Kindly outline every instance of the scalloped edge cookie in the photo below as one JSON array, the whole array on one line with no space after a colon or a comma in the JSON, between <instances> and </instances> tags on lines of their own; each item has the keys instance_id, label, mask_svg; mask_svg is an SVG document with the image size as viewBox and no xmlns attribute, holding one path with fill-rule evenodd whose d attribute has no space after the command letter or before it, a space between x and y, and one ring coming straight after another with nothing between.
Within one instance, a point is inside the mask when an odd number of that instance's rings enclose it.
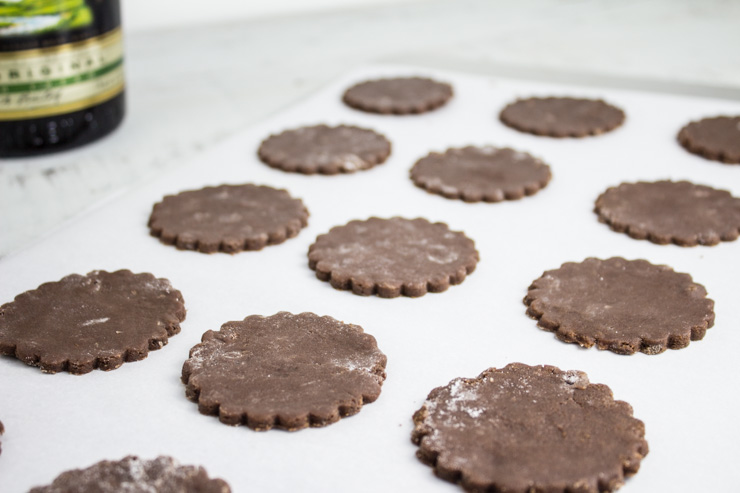
<instances>
[{"instance_id":1,"label":"scalloped edge cookie","mask_svg":"<svg viewBox=\"0 0 740 493\"><path fill-rule=\"evenodd\" d=\"M167 279L157 278L149 273L134 274L130 270L124 269L113 272L99 270L93 271L84 276L76 274L67 275L59 281L43 283L38 288L19 294L13 301L0 306L0 355L12 356L30 366L39 367L43 373L55 373L63 371L78 375L89 373L94 369L109 371L119 368L123 363L144 360L150 351L158 350L168 343L168 338L180 332L180 324L185 318L186 312L182 295L179 290L174 289ZM74 288L80 286L90 286L88 292L99 292L102 277L122 276L132 279L138 278L139 285L161 284L169 306L157 316L156 324L152 325L147 342L142 338L140 347L130 347L122 349L113 349L119 354L111 355L100 355L106 348L100 349L97 342L89 348L93 355L88 359L74 361L62 355L41 356L39 352L47 352L44 348L39 349L39 345L18 336L3 335L3 327L10 323L6 315L19 307L36 310L54 302L55 296L75 296L80 299L79 293L74 293L64 285L69 284ZM111 317L106 317L82 323L87 324L106 323ZM104 300L102 310L109 310L110 302L116 300ZM131 310L140 309L140 306L127 306ZM47 330L55 330L55 327L47 327ZM125 314L121 313L119 317L124 318ZM13 320L18 324L24 321ZM58 337L65 337L64 332ZM154 302L153 296L149 301Z\"/></svg>"},{"instance_id":2,"label":"scalloped edge cookie","mask_svg":"<svg viewBox=\"0 0 740 493\"><path fill-rule=\"evenodd\" d=\"M613 257L606 260L590 257L581 262L566 262L557 269L545 271L541 277L532 282L523 301L527 308L526 314L536 320L538 327L555 334L558 339L567 343L575 343L584 348L589 348L595 345L599 350L608 350L621 355L630 355L639 351L649 355L659 354L668 349L681 349L687 347L690 342L703 339L707 330L714 325L714 301L707 298L707 291L701 284L695 283L689 274L676 272L670 266L653 264L645 260L629 260L619 257ZM561 270L577 268L584 270L589 266L619 268L623 271L630 267L635 268L641 267L654 273L671 275L678 283L680 279L686 286L685 290L692 293L692 297L706 305L704 310L705 314L688 328L678 329L664 329L665 335L654 339L643 334L638 340L633 339L627 340L619 335L619 327L613 328L611 333L598 334L602 329L597 327L597 333L584 333L559 319L547 307L543 307L542 283L544 279L555 277ZM576 308L569 306L564 307L550 300L548 295L548 305L554 306L554 310L567 309L566 313L572 313ZM591 310L596 310L600 307L594 306ZM555 285L560 285L559 279Z\"/></svg>"},{"instance_id":3,"label":"scalloped edge cookie","mask_svg":"<svg viewBox=\"0 0 740 493\"><path fill-rule=\"evenodd\" d=\"M316 276L319 280L329 282L334 289L350 291L355 294L363 296L376 295L383 298L394 298L400 296L419 297L424 295L428 292L439 293L447 290L450 286L462 283L469 274L473 273L479 260L479 254L473 241L462 232L450 230L446 223L438 222L432 223L424 218L408 219L396 216L389 219L374 217L364 220L352 220L344 225L332 227L327 233L318 236L308 250L309 267L316 272ZM444 229L444 234L449 234L461 240L461 254L464 258L456 268L448 273L436 274L425 281L407 280L396 282L389 280L374 281L370 279L364 279L362 274L350 274L346 276L340 275L328 265L331 254L322 254L327 242L331 241L332 236L338 235L350 228L363 228L366 223L390 222L394 221L419 224L426 228Z\"/></svg>"},{"instance_id":4,"label":"scalloped edge cookie","mask_svg":"<svg viewBox=\"0 0 740 493\"><path fill-rule=\"evenodd\" d=\"M475 378L456 378L446 385L432 390L422 406L413 416L412 442L419 447L416 454L419 460L432 468L439 478L460 485L464 490L477 493L496 492L541 492L559 493L576 492L588 493L611 492L623 485L625 479L637 473L642 459L649 453L644 423L634 417L632 408L627 402L615 400L609 386L590 383L586 374L580 371L563 371L553 365L530 366L519 363L512 363L501 369L489 368ZM516 445L517 429L525 425L527 407L539 405L527 398L526 386L532 386L534 378L545 382L545 390L550 388L548 382L554 379L570 392L570 398L581 410L594 406L597 416L610 408L615 421L620 424L618 434L613 427L606 432L615 435L617 457L612 464L598 464L604 468L597 473L570 480L558 476L547 462L540 468L548 471L552 478L545 481L527 473L528 464L521 471L521 477L490 474L491 470L475 468L476 456L469 458L467 454L476 453L476 442L486 442L486 421L509 423L512 431L506 436L514 450L485 451L505 457L512 453L521 454L524 450ZM480 392L486 391L490 393L521 393L521 396L497 407L480 406ZM565 419L559 419L556 411L551 415L541 417L546 425L556 430L564 437L579 432ZM500 411L507 408L511 412L512 402L518 402L522 409L522 415L511 416ZM474 435L465 437L459 436L468 424L475 426ZM539 446L537 435L530 435L531 447ZM476 439L466 451L464 438ZM600 406L596 406L595 396L590 394L598 394L602 401ZM488 461L484 459L485 467L493 467ZM580 440L589 440L592 435L586 435ZM442 411L437 411L440 406L444 406ZM565 452L574 455L573 450ZM629 439L629 443L619 443Z\"/></svg>"},{"instance_id":5,"label":"scalloped edge cookie","mask_svg":"<svg viewBox=\"0 0 740 493\"><path fill-rule=\"evenodd\" d=\"M594 211L598 216L599 221L608 225L613 231L626 234L634 239L641 240L646 239L654 244L664 245L672 243L681 247L706 246L713 246L718 244L722 241L735 241L740 235L740 198L734 197L727 191L685 181L674 182L669 180L664 180L653 182L638 182L632 183L624 182L617 186L608 188L595 201ZM723 204L725 212L730 211L734 205L735 212L735 226L730 225L731 219L720 221L726 230L718 232L709 228L705 231L694 232L689 234L676 233L666 234L659 234L644 225L644 221L640 218L632 220L627 220L614 217L616 213L605 203L612 195L623 193L629 189L643 189L642 195L649 198L655 195L653 188L661 187L667 185L677 190L682 187L686 189L684 193L693 192L705 197L712 193L716 199L726 200L728 204ZM651 204L646 204L647 216L654 216L655 206ZM685 216L675 215L676 220L685 221ZM622 204L633 204L635 200L623 200ZM711 214L716 217L716 209Z\"/></svg>"},{"instance_id":6,"label":"scalloped edge cookie","mask_svg":"<svg viewBox=\"0 0 740 493\"><path fill-rule=\"evenodd\" d=\"M210 478L202 466L183 466L169 456L160 456L152 460L143 460L131 455L117 461L102 460L84 469L68 470L57 476L50 485L31 488L30 493L48 493L81 492L110 493L156 491L179 491L190 493L230 493L231 489L224 480L217 478Z\"/></svg>"},{"instance_id":7,"label":"scalloped edge cookie","mask_svg":"<svg viewBox=\"0 0 740 493\"><path fill-rule=\"evenodd\" d=\"M186 397L197 404L200 414L218 417L220 422L233 426L244 425L255 431L266 431L274 428L290 431L295 431L311 427L323 427L358 413L364 405L375 401L380 395L386 375L385 370L387 358L378 348L376 339L357 325L344 323L329 316L319 316L310 312L295 314L287 312L279 312L270 316L251 315L240 321L227 322L217 331L207 331L202 337L202 342L192 347L188 358L183 365L181 379L186 388ZM358 370L363 388L352 392L345 390L343 397L329 396L322 402L311 401L299 412L274 404L277 408L269 412L254 412L254 403L229 403L224 391L216 392L220 397L215 400L206 400L203 396L204 387L200 375L209 371L203 367L205 361L212 362L215 354L226 351L230 342L242 337L242 343L253 338L257 347L267 352L275 351L279 341L286 341L287 347L282 350L289 356L295 349L293 339L285 334L302 330L304 336L324 341L336 340L346 344L348 339L354 338L356 361L344 362L330 359L312 362L321 366L330 366L327 378L345 375L356 380ZM286 361L277 357L272 364L279 365L274 368L264 368L265 372L279 372L281 377L290 377L301 365L292 360L288 366L279 366ZM272 398L282 399L285 383L274 383L271 389L279 395L257 394L256 403L273 402ZM276 341L263 342L265 338L277 333L281 335ZM327 359L334 354L310 353ZM250 368L250 374L263 369L259 366ZM239 400L249 399L248 393L241 396ZM304 370L309 363L302 361ZM255 387L266 382L250 384ZM370 392L366 392L368 386L374 389ZM243 389L232 389L236 391L247 392Z\"/></svg>"},{"instance_id":8,"label":"scalloped edge cookie","mask_svg":"<svg viewBox=\"0 0 740 493\"><path fill-rule=\"evenodd\" d=\"M501 110L499 117L500 121L509 127L522 132L540 136L559 138L579 138L604 134L621 126L626 118L623 110L600 99L564 97L530 97L517 100L509 104ZM543 115L538 113L523 118L515 112L522 105L544 103L546 104L553 101L577 104L586 102L592 104L597 111L609 112L604 123L590 125L584 124L582 129L561 129L555 124L541 129L537 124L542 121L548 119L548 114Z\"/></svg>"},{"instance_id":9,"label":"scalloped edge cookie","mask_svg":"<svg viewBox=\"0 0 740 493\"><path fill-rule=\"evenodd\" d=\"M426 113L432 111L445 105L453 96L453 90L450 84L441 82L425 77L394 77L369 80L358 83L347 89L342 96L342 100L347 106L361 111L386 115L406 115ZM434 89L427 95L421 101L411 102L395 99L389 96L382 96L384 87L392 84L414 84L428 86L420 90ZM379 91L379 95L368 96L362 92L369 89Z\"/></svg>"},{"instance_id":10,"label":"scalloped edge cookie","mask_svg":"<svg viewBox=\"0 0 740 493\"><path fill-rule=\"evenodd\" d=\"M329 126L324 124L305 126L286 130L278 134L271 134L260 144L257 154L262 162L273 168L288 172L292 172L310 175L316 174L329 175L346 174L370 169L385 162L391 154L392 145L387 137L371 129L350 125ZM358 148L342 153L330 154L323 149L321 144L310 143L316 148L305 151L298 152L294 150L290 153L281 148L280 142L287 141L292 144L289 140L300 141L302 133L314 132L313 140L318 136L323 140L327 134L339 134L343 132L354 132L356 136L363 135L375 140L376 149L364 150ZM337 136L337 140L346 140L347 136ZM316 149L321 149L320 156L315 155Z\"/></svg>"},{"instance_id":11,"label":"scalloped edge cookie","mask_svg":"<svg viewBox=\"0 0 740 493\"><path fill-rule=\"evenodd\" d=\"M552 176L550 167L541 160L528 153L509 148L467 146L462 148L450 148L441 153L433 152L421 158L415 163L410 172L411 181L418 187L449 199L458 199L468 202L500 202L504 200L516 200L533 195L548 185ZM531 176L516 183L502 183L500 177L498 182L477 171L487 171L482 164L475 167L471 166L461 170L459 175L473 168L470 179L467 183L451 183L434 171L434 167L454 167L457 160L463 161L467 159L487 157L485 165L501 175L519 171L514 168L526 166Z\"/></svg>"},{"instance_id":12,"label":"scalloped edge cookie","mask_svg":"<svg viewBox=\"0 0 740 493\"><path fill-rule=\"evenodd\" d=\"M703 126L716 124L725 120L729 120L728 127L737 129L737 140L740 141L740 116L718 116L716 117L710 117L695 121L691 121L680 130L677 136L679 143L689 152L703 157L707 159L721 162L727 164L740 164L740 151L729 151L724 147L722 142L709 142L705 139L700 143L696 136L692 134Z\"/></svg>"},{"instance_id":13,"label":"scalloped edge cookie","mask_svg":"<svg viewBox=\"0 0 740 493\"><path fill-rule=\"evenodd\" d=\"M279 244L298 235L301 229L307 226L309 213L301 199L292 197L288 191L263 185L244 184L242 185L230 185L210 186L195 190L187 190L174 195L168 195L154 205L148 223L151 236L158 238L163 244L173 246L181 250L193 250L203 253L211 253L220 252L232 254L244 251L259 251L265 247ZM168 208L178 211L180 207L178 203L191 197L199 197L193 200L204 200L198 196L207 195L217 195L226 191L249 193L271 193L273 202L279 202L294 210L293 218L274 223L272 227L247 233L230 231L231 222L225 222L222 231L217 235L218 239L206 238L204 233L181 228L177 225L168 224L166 219L160 219L163 211L168 212ZM203 206L207 209L207 203Z\"/></svg>"}]
</instances>

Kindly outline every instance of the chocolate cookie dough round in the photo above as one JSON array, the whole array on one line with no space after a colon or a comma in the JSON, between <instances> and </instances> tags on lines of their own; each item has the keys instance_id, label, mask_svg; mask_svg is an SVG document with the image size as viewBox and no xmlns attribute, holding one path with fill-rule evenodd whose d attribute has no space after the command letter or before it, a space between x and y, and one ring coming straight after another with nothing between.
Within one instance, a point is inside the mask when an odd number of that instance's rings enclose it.
<instances>
[{"instance_id":1,"label":"chocolate cookie dough round","mask_svg":"<svg viewBox=\"0 0 740 493\"><path fill-rule=\"evenodd\" d=\"M309 267L315 271L318 279L330 282L335 289L349 290L358 295L376 295L387 298L397 297L401 295L416 297L432 292L443 292L452 284L460 284L475 268L480 258L473 241L460 232L451 231L445 223L431 223L424 218L408 219L397 217L386 219L373 217L364 221L356 220L331 229L328 233L318 236L315 243L308 248Z\"/></svg>"},{"instance_id":2,"label":"chocolate cookie dough round","mask_svg":"<svg viewBox=\"0 0 740 493\"><path fill-rule=\"evenodd\" d=\"M714 302L708 298L704 286L693 282L689 274L675 272L668 266L654 265L644 260L628 260L616 257L605 260L589 258L580 263L565 263L559 269L547 271L530 286L524 302L528 306L527 314L536 319L541 328L553 332L560 340L588 347L595 346L620 354L632 354L638 351L652 355L671 349L685 348L693 340L701 340L714 322Z\"/></svg>"},{"instance_id":3,"label":"chocolate cookie dough round","mask_svg":"<svg viewBox=\"0 0 740 493\"><path fill-rule=\"evenodd\" d=\"M151 492L164 493L230 493L231 489L227 483L220 479L211 479L202 467L179 465L172 457L161 456L153 460L143 460L132 455L118 461L101 461L87 468L68 471L61 474L50 485L32 488L29 493L81 493L85 492L106 493L147 493Z\"/></svg>"},{"instance_id":4,"label":"chocolate cookie dough round","mask_svg":"<svg viewBox=\"0 0 740 493\"><path fill-rule=\"evenodd\" d=\"M386 161L391 152L391 143L382 135L371 130L354 126L343 125L332 127L325 125L317 125L288 130L269 137L260 145L258 152L259 158L269 166L288 172L333 175L341 173L350 173L371 168Z\"/></svg>"},{"instance_id":5,"label":"chocolate cookie dough round","mask_svg":"<svg viewBox=\"0 0 740 493\"><path fill-rule=\"evenodd\" d=\"M620 126L625 118L624 112L620 109L608 104L601 100L581 99L566 97L550 97L546 98L532 98L515 101L504 108L500 114L500 120L506 125L519 131L536 135L562 138L567 137L582 137L601 134L612 130Z\"/></svg>"},{"instance_id":6,"label":"chocolate cookie dough round","mask_svg":"<svg viewBox=\"0 0 740 493\"><path fill-rule=\"evenodd\" d=\"M712 118L707 118L690 123L681 129L678 135L678 139L682 146L690 152L700 155L708 159L719 161L730 164L740 164L740 116L721 116Z\"/></svg>"},{"instance_id":7,"label":"chocolate cookie dough round","mask_svg":"<svg viewBox=\"0 0 740 493\"><path fill-rule=\"evenodd\" d=\"M4 434L5 430L2 421L0 421L0 436ZM0 454L2 453L2 449L1 445L2 445L0 441Z\"/></svg>"},{"instance_id":8,"label":"chocolate cookie dough round","mask_svg":"<svg viewBox=\"0 0 740 493\"><path fill-rule=\"evenodd\" d=\"M454 95L451 85L427 78L415 77L407 78L389 78L366 81L355 85L346 90L343 96L344 103L351 107L365 112L402 115L428 112L444 105Z\"/></svg>"},{"instance_id":9,"label":"chocolate cookie dough round","mask_svg":"<svg viewBox=\"0 0 740 493\"><path fill-rule=\"evenodd\" d=\"M469 202L498 202L504 200L515 200L535 193L546 186L551 177L550 168L539 159L526 153L507 148L498 148L490 146L480 147L469 146L462 148L453 148L441 153L433 152L417 161L411 170L410 175L415 185L428 191L452 199L459 199Z\"/></svg>"},{"instance_id":10,"label":"chocolate cookie dough round","mask_svg":"<svg viewBox=\"0 0 740 493\"><path fill-rule=\"evenodd\" d=\"M192 348L182 371L182 380L186 387L186 396L198 404L199 412L208 415L217 415L222 423L233 425L244 424L255 430L268 430L274 427L292 431L308 427L324 426L359 412L363 405L378 399L385 376L386 356L378 349L375 339L358 326L342 323L328 316L321 317L312 313L293 314L281 312L269 317L251 316L239 321L225 323L219 331L209 331L204 334L201 343Z\"/></svg>"},{"instance_id":11,"label":"chocolate cookie dough round","mask_svg":"<svg viewBox=\"0 0 740 493\"><path fill-rule=\"evenodd\" d=\"M125 363L146 358L149 351L159 349L167 343L169 337L180 332L180 322L184 320L186 314L181 293L173 288L167 279L158 279L148 273L135 274L128 270L120 270L115 272L93 271L84 276L75 274L67 276L58 281L43 284L36 289L18 295L14 301L0 306L0 354L14 356L28 365L40 367L43 372L50 373L65 371L75 374L85 374L95 369L112 370Z\"/></svg>"},{"instance_id":12,"label":"chocolate cookie dough round","mask_svg":"<svg viewBox=\"0 0 740 493\"><path fill-rule=\"evenodd\" d=\"M148 223L152 236L158 237L163 243L175 246L180 249L195 250L204 253L222 252L235 253L246 250L259 250L268 245L274 245L296 236L307 224L308 212L301 200L291 197L287 191L266 186L245 185L224 185L183 192L168 196L154 206Z\"/></svg>"},{"instance_id":13,"label":"chocolate cookie dough round","mask_svg":"<svg viewBox=\"0 0 740 493\"><path fill-rule=\"evenodd\" d=\"M652 182L623 183L616 187L609 188L596 199L595 209L600 221L609 225L612 230L625 233L636 239L645 239L658 244L666 244L673 243L680 246L715 245L722 241L732 241L737 239L740 234L740 198L733 197L729 192L687 182L658 181Z\"/></svg>"},{"instance_id":14,"label":"chocolate cookie dough round","mask_svg":"<svg viewBox=\"0 0 740 493\"><path fill-rule=\"evenodd\" d=\"M610 388L601 384L590 384L585 373L578 371L563 371L553 366L529 366L514 362L502 369L489 368L474 379L459 378L442 387L432 390L424 404L414 415L413 443L419 445L417 456L425 463L433 467L437 476L445 480L458 483L468 492L611 492L620 487L625 479L638 471L642 459L648 452L644 424L633 416L632 407L624 401L615 401Z\"/></svg>"}]
</instances>

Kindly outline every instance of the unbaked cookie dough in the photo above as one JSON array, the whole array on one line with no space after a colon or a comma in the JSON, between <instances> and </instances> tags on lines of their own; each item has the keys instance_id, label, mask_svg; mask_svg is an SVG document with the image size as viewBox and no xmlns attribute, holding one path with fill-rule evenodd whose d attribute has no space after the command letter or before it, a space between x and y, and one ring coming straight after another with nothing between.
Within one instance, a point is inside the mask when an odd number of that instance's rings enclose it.
<instances>
[{"instance_id":1,"label":"unbaked cookie dough","mask_svg":"<svg viewBox=\"0 0 740 493\"><path fill-rule=\"evenodd\" d=\"M193 466L181 466L172 457L161 456L153 460L143 460L132 455L118 461L101 461L85 469L67 471L58 476L50 485L32 488L29 493L153 493L230 493L230 486L223 480L209 478L204 468Z\"/></svg>"},{"instance_id":2,"label":"unbaked cookie dough","mask_svg":"<svg viewBox=\"0 0 740 493\"><path fill-rule=\"evenodd\" d=\"M344 103L355 109L372 113L403 115L424 113L439 108L448 102L453 96L452 86L448 84L421 77L409 77L407 78L391 78L372 80L359 83L347 89L343 96Z\"/></svg>"},{"instance_id":3,"label":"unbaked cookie dough","mask_svg":"<svg viewBox=\"0 0 740 493\"><path fill-rule=\"evenodd\" d=\"M541 328L553 332L560 340L588 347L595 346L620 354L632 354L638 351L648 354L657 354L669 349L685 348L693 340L701 340L714 322L714 302L708 298L703 286L693 282L690 275L675 272L668 266L652 264L644 260L628 260L617 257L606 260L589 258L580 263L565 263L559 269L548 271L532 283L523 302L528 306L527 314L536 319Z\"/></svg>"},{"instance_id":4,"label":"unbaked cookie dough","mask_svg":"<svg viewBox=\"0 0 740 493\"><path fill-rule=\"evenodd\" d=\"M506 106L500 113L500 120L506 125L519 131L536 135L562 138L567 137L582 137L606 133L618 127L624 122L625 116L624 111L601 100L581 99L566 97L549 97L545 98L532 98L519 100Z\"/></svg>"},{"instance_id":5,"label":"unbaked cookie dough","mask_svg":"<svg viewBox=\"0 0 740 493\"><path fill-rule=\"evenodd\" d=\"M635 239L645 239L658 244L666 244L673 243L680 246L715 245L722 241L735 241L740 234L740 198L733 197L730 192L688 182L657 181L651 182L624 183L608 189L598 197L595 203L595 211L600 221L609 225L612 230L625 233Z\"/></svg>"},{"instance_id":6,"label":"unbaked cookie dough","mask_svg":"<svg viewBox=\"0 0 740 493\"><path fill-rule=\"evenodd\" d=\"M411 170L410 175L415 185L428 191L452 199L460 199L467 202L498 202L504 200L516 200L535 193L546 186L551 178L551 171L548 165L527 153L508 148L498 148L490 146L478 147L469 146L462 148L453 148L441 153L433 152L417 161Z\"/></svg>"},{"instance_id":7,"label":"unbaked cookie dough","mask_svg":"<svg viewBox=\"0 0 740 493\"><path fill-rule=\"evenodd\" d=\"M578 371L564 371L551 366L529 366L514 362L502 369L490 368L473 379L459 378L432 391L422 407L412 416L415 426L411 440L420 447L416 455L425 463L433 467L438 477L459 484L469 492L610 492L620 487L625 479L638 471L642 459L648 452L644 424L633 417L631 406L624 401L615 401L609 388L600 384L590 384L585 373Z\"/></svg>"},{"instance_id":8,"label":"unbaked cookie dough","mask_svg":"<svg viewBox=\"0 0 740 493\"><path fill-rule=\"evenodd\" d=\"M168 279L158 279L148 273L135 274L128 270L109 272L99 270L83 275L72 274L56 282L44 283L36 289L18 295L14 301L0 306L0 354L12 356L47 373L66 371L75 374L85 374L95 369L112 370L127 362L145 359L150 351L162 348L170 337L180 332L180 324L185 318L186 313L181 293L172 287Z\"/></svg>"},{"instance_id":9,"label":"unbaked cookie dough","mask_svg":"<svg viewBox=\"0 0 740 493\"><path fill-rule=\"evenodd\" d=\"M280 312L269 317L249 316L243 320L225 323L219 331L208 331L203 335L202 342L192 348L182 371L182 380L186 387L186 396L198 404L199 412L208 415L217 415L222 423L233 425L243 424L255 430L283 429L293 431L311 426L322 427L359 412L363 405L374 401L379 397L385 376L386 357L378 348L374 337L365 333L361 327L343 323L327 316L321 317L312 313L295 314Z\"/></svg>"},{"instance_id":10,"label":"unbaked cookie dough","mask_svg":"<svg viewBox=\"0 0 740 493\"><path fill-rule=\"evenodd\" d=\"M349 290L358 295L376 295L386 298L403 296L418 297L430 292L443 292L452 284L460 284L476 267L479 257L473 241L462 233L452 231L443 223L432 223L423 218L409 219L398 217L387 219L373 217L364 221L356 220L331 229L328 233L318 236L315 243L308 248L309 267L315 271L318 279L330 282L335 289Z\"/></svg>"},{"instance_id":11,"label":"unbaked cookie dough","mask_svg":"<svg viewBox=\"0 0 740 493\"><path fill-rule=\"evenodd\" d=\"M332 127L325 125L317 125L288 130L269 137L259 146L258 155L265 164L283 171L307 174L316 174L333 175L341 173L351 173L371 168L385 162L391 152L391 143L387 138L373 130L347 125Z\"/></svg>"},{"instance_id":12,"label":"unbaked cookie dough","mask_svg":"<svg viewBox=\"0 0 740 493\"><path fill-rule=\"evenodd\" d=\"M162 243L175 246L180 249L195 250L204 253L224 252L233 253L248 250L259 250L268 245L280 244L289 238L297 236L300 230L307 225L308 211L301 200L293 197L285 190L249 184L239 185L223 185L182 192L176 195L169 195L154 206L148 223L152 236L158 237Z\"/></svg>"}]
</instances>

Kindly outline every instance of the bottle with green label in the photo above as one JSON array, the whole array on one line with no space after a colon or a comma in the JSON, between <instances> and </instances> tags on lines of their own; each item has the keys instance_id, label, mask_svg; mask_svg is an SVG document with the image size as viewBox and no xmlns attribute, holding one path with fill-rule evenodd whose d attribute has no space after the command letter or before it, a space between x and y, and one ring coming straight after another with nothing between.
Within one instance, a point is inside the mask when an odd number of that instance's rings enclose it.
<instances>
[{"instance_id":1,"label":"bottle with green label","mask_svg":"<svg viewBox=\"0 0 740 493\"><path fill-rule=\"evenodd\" d=\"M86 144L107 134L119 125L124 115L124 90L123 49L119 0L0 0L0 158L29 156L64 150Z\"/></svg>"}]
</instances>

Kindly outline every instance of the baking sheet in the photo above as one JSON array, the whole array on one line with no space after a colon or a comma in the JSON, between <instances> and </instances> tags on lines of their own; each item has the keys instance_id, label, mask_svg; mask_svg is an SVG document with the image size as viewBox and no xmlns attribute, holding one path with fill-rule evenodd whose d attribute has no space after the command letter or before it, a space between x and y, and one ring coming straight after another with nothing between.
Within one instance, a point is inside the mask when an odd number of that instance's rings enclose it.
<instances>
[{"instance_id":1,"label":"baking sheet","mask_svg":"<svg viewBox=\"0 0 740 493\"><path fill-rule=\"evenodd\" d=\"M487 368L520 362L587 371L592 382L609 384L617 399L628 401L646 425L650 453L623 490L633 492L726 490L740 479L740 431L736 419L740 376L734 364L740 341L737 318L740 241L709 247L659 246L615 233L596 220L592 203L603 190L624 181L682 179L729 190L740 197L740 169L688 154L674 139L685 122L707 116L740 113L739 102L550 84L400 66L369 66L350 73L307 100L227 140L177 172L81 217L36 245L0 260L0 303L9 302L17 294L72 273L124 268L168 278L183 293L188 311L181 333L146 359L109 372L46 375L9 357L0 358L0 418L6 426L0 459L0 491L12 493L50 482L62 471L133 454L149 459L165 453L186 464L199 464L228 481L235 492L352 491L459 491L458 486L437 479L414 455L411 417L431 389L459 376L474 377ZM388 358L387 377L380 398L356 415L327 427L290 433L277 430L261 433L223 425L214 417L199 415L196 405L185 398L180 372L189 350L205 331L252 314L270 315L280 310L309 311L359 325L375 337ZM546 270L591 256L641 258L691 274L716 302L716 322L703 341L692 342L688 348L652 356L623 356L560 342L526 316L522 300L529 284ZM446 223L475 240L482 261L462 285L417 299L360 297L318 281L307 265L306 251L317 235L336 225L373 216L423 217ZM169 248L148 235L147 221L152 205L167 194L209 185L247 182L283 187L304 200L312 216L297 238L259 252L208 255ZM469 144L510 146L539 156L552 167L553 180L543 191L522 200L495 204L468 204L432 195L414 186L408 177L410 166L426 153ZM354 124L378 130L394 143L388 162L370 170L342 176L307 176L285 173L265 166L255 157L258 144L269 134L304 124ZM498 111L512 99L537 95L600 97L626 110L626 125L600 137L562 140L524 135L500 124ZM426 75L453 83L456 96L443 108L425 115L396 117L367 114L345 107L339 99L344 89L355 82L384 75Z\"/></svg>"}]
</instances>

